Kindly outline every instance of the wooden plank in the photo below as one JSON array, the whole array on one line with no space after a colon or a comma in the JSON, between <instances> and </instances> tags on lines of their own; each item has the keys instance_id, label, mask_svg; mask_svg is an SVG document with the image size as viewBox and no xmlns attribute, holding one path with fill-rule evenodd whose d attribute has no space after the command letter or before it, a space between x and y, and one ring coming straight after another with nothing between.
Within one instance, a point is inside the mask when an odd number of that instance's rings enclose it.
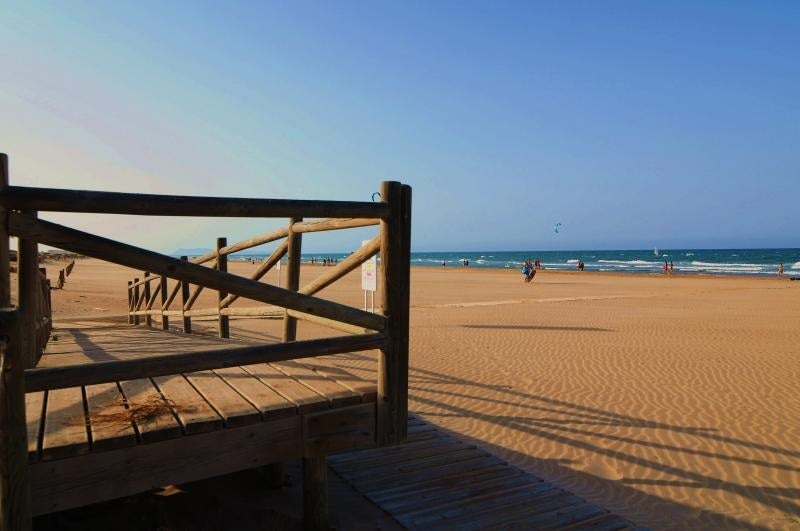
<instances>
[{"instance_id":1,"label":"wooden plank","mask_svg":"<svg viewBox=\"0 0 800 531\"><path fill-rule=\"evenodd\" d=\"M353 473L363 473L368 469L385 466L394 466L415 459L437 455L467 448L475 448L475 445L469 445L463 442L448 438L440 438L413 444L403 444L387 448L383 447L371 455L364 455L348 462L336 462L337 472L344 476ZM391 450L381 452L382 449Z\"/></svg>"},{"instance_id":2,"label":"wooden plank","mask_svg":"<svg viewBox=\"0 0 800 531\"><path fill-rule=\"evenodd\" d=\"M287 362L275 363L273 366L288 376L297 380L328 400L331 404L331 407L340 407L357 404L361 402L361 395L360 395L328 378L305 366L293 361L285 361Z\"/></svg>"},{"instance_id":3,"label":"wooden plank","mask_svg":"<svg viewBox=\"0 0 800 531\"><path fill-rule=\"evenodd\" d=\"M290 229L286 239L287 247L286 289L291 292L298 292L299 286L301 261L302 233L295 233L291 231L291 226L295 223L302 221L302 217L294 217L289 220ZM296 340L297 319L285 312L283 322L283 341L288 342Z\"/></svg>"},{"instance_id":4,"label":"wooden plank","mask_svg":"<svg viewBox=\"0 0 800 531\"><path fill-rule=\"evenodd\" d=\"M223 290L247 298L364 327L381 332L386 326L387 319L382 316L330 301L309 296L201 266L126 244L13 212L9 217L9 230L16 236L27 238L49 245L133 268L145 270L219 290Z\"/></svg>"},{"instance_id":5,"label":"wooden plank","mask_svg":"<svg viewBox=\"0 0 800 531\"><path fill-rule=\"evenodd\" d=\"M345 336L285 343L211 349L202 351L178 352L170 354L110 361L101 361L90 364L81 363L73 365L31 369L25 371L25 383L27 391L33 391L145 377L166 375L258 363L267 361L276 362L292 359L373 349L386 341L382 334L366 334L358 336Z\"/></svg>"},{"instance_id":6,"label":"wooden plank","mask_svg":"<svg viewBox=\"0 0 800 531\"><path fill-rule=\"evenodd\" d=\"M202 372L187 373L185 377L223 419L226 427L240 426L261 421L261 413L249 402L232 388L222 379L212 371L200 371Z\"/></svg>"},{"instance_id":7,"label":"wooden plank","mask_svg":"<svg viewBox=\"0 0 800 531\"><path fill-rule=\"evenodd\" d=\"M265 420L281 418L297 415L298 410L297 406L240 367L230 367L213 371L218 375L259 410Z\"/></svg>"},{"instance_id":8,"label":"wooden plank","mask_svg":"<svg viewBox=\"0 0 800 531\"><path fill-rule=\"evenodd\" d=\"M471 470L501 463L501 460L487 454L472 453L466 455L464 459L429 463L429 467L424 466L415 470L397 474L384 478L380 477L364 478L355 484L358 489L367 492L383 488L392 482L401 483L410 483L427 480L433 475L442 475Z\"/></svg>"},{"instance_id":9,"label":"wooden plank","mask_svg":"<svg viewBox=\"0 0 800 531\"><path fill-rule=\"evenodd\" d=\"M64 389L50 390L47 394L41 456L42 461L72 457L90 452L87 430L82 389L78 387Z\"/></svg>"},{"instance_id":10,"label":"wooden plank","mask_svg":"<svg viewBox=\"0 0 800 531\"><path fill-rule=\"evenodd\" d=\"M377 385L375 381L362 378L354 373L337 367L332 366L332 359L322 360L318 358L308 358L299 363L349 389L360 396L363 402L372 401L376 401L377 397Z\"/></svg>"},{"instance_id":11,"label":"wooden plank","mask_svg":"<svg viewBox=\"0 0 800 531\"><path fill-rule=\"evenodd\" d=\"M594 518L607 512L606 510L598 506L584 502L584 503L566 505L563 508L547 513L510 521L509 523L513 525L535 526L540 529L551 529L563 527Z\"/></svg>"},{"instance_id":12,"label":"wooden plank","mask_svg":"<svg viewBox=\"0 0 800 531\"><path fill-rule=\"evenodd\" d=\"M48 513L131 495L165 485L189 482L268 464L276 461L300 457L301 447L301 429L299 416L224 430L211 432L108 452L102 452L74 458L35 464L31 470L33 509L35 515Z\"/></svg>"},{"instance_id":13,"label":"wooden plank","mask_svg":"<svg viewBox=\"0 0 800 531\"><path fill-rule=\"evenodd\" d=\"M173 412L151 380L147 378L139 379L120 382L120 386L124 394L126 402L132 413L133 421L142 443L151 443L182 436L181 428Z\"/></svg>"},{"instance_id":14,"label":"wooden plank","mask_svg":"<svg viewBox=\"0 0 800 531\"><path fill-rule=\"evenodd\" d=\"M38 459L39 449L39 443L42 433L43 421L42 417L45 399L45 392L41 391L40 392L26 393L25 398L25 412L27 428L28 453L29 461L33 462Z\"/></svg>"},{"instance_id":15,"label":"wooden plank","mask_svg":"<svg viewBox=\"0 0 800 531\"><path fill-rule=\"evenodd\" d=\"M440 507L447 504L466 500L470 502L483 495L499 495L511 489L541 483L541 480L520 472L514 474L504 470L504 473L488 477L484 475L468 478L451 478L451 483L447 486L417 491L382 502L380 506L391 513L404 513L408 511L413 511L419 508ZM453 479L461 479L457 484Z\"/></svg>"},{"instance_id":16,"label":"wooden plank","mask_svg":"<svg viewBox=\"0 0 800 531\"><path fill-rule=\"evenodd\" d=\"M438 530L445 530L454 528L475 530L482 529L507 520L509 516L529 509L535 511L546 511L563 506L563 492L545 481L528 487L520 487L512 490L459 503L455 503L448 507L441 507L412 514L399 516L398 520L410 527Z\"/></svg>"},{"instance_id":17,"label":"wooden plank","mask_svg":"<svg viewBox=\"0 0 800 531\"><path fill-rule=\"evenodd\" d=\"M303 523L305 529L316 531L325 531L329 528L327 466L324 455L303 458Z\"/></svg>"},{"instance_id":18,"label":"wooden plank","mask_svg":"<svg viewBox=\"0 0 800 531\"><path fill-rule=\"evenodd\" d=\"M363 451L332 455L329 459L329 463L336 468L337 472L342 473L361 468L361 463L366 463L377 458L395 459L400 456L418 449L443 446L453 444L449 438L436 437L409 442L394 446L388 447L381 447Z\"/></svg>"},{"instance_id":19,"label":"wooden plank","mask_svg":"<svg viewBox=\"0 0 800 531\"><path fill-rule=\"evenodd\" d=\"M223 420L216 412L187 380L183 375L155 376L153 381L173 408L176 415L183 428L184 433L188 435L221 429L223 425Z\"/></svg>"},{"instance_id":20,"label":"wooden plank","mask_svg":"<svg viewBox=\"0 0 800 531\"><path fill-rule=\"evenodd\" d=\"M542 507L545 511L553 507L553 500L558 500L562 491L554 488L551 484L542 482L534 485L522 486L444 505L435 507L423 507L416 511L394 515L402 524L412 528L445 530L454 528L475 530L486 528L507 518L506 511L523 510L528 507ZM559 507L562 502L556 501L554 506Z\"/></svg>"},{"instance_id":21,"label":"wooden plank","mask_svg":"<svg viewBox=\"0 0 800 531\"><path fill-rule=\"evenodd\" d=\"M317 218L382 218L388 213L385 205L379 202L328 201L306 200L236 198L144 194L11 186L0 198L0 203L9 209L24 209L57 212L76 212L160 216L243 217L259 218L305 216Z\"/></svg>"},{"instance_id":22,"label":"wooden plank","mask_svg":"<svg viewBox=\"0 0 800 531\"><path fill-rule=\"evenodd\" d=\"M136 445L136 434L133 427L130 410L125 407L123 396L116 383L112 383L98 384L86 386L85 390L89 419L89 426L92 444L92 451L104 451Z\"/></svg>"},{"instance_id":23,"label":"wooden plank","mask_svg":"<svg viewBox=\"0 0 800 531\"><path fill-rule=\"evenodd\" d=\"M330 408L329 402L322 396L278 370L269 364L244 365L242 368L250 374L257 378L296 406L301 414Z\"/></svg>"},{"instance_id":24,"label":"wooden plank","mask_svg":"<svg viewBox=\"0 0 800 531\"><path fill-rule=\"evenodd\" d=\"M487 453L479 449L467 447L444 454L440 454L377 468L371 473L364 471L355 473L349 478L360 488L365 488L388 481L398 481L402 478L412 477L415 473L439 467L444 467L462 462L480 459L487 456Z\"/></svg>"},{"instance_id":25,"label":"wooden plank","mask_svg":"<svg viewBox=\"0 0 800 531\"><path fill-rule=\"evenodd\" d=\"M383 503L413 495L435 492L447 489L465 487L475 483L499 478L510 477L523 474L520 470L503 464L493 464L493 465L460 473L455 473L442 477L434 477L421 481L379 491L372 490L369 494L369 498L379 505Z\"/></svg>"}]
</instances>

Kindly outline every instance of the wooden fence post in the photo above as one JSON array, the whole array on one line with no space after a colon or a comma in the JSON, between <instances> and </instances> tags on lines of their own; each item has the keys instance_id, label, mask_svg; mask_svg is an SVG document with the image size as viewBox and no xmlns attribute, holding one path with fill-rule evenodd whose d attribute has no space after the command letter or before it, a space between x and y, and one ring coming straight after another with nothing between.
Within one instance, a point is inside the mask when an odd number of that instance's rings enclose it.
<instances>
[{"instance_id":1,"label":"wooden fence post","mask_svg":"<svg viewBox=\"0 0 800 531\"><path fill-rule=\"evenodd\" d=\"M133 294L133 286L132 288L133 281L127 281L128 289L127 287L128 295L128 323L133 325L134 321L134 317L132 312L135 311L134 301Z\"/></svg>"},{"instance_id":2,"label":"wooden fence post","mask_svg":"<svg viewBox=\"0 0 800 531\"><path fill-rule=\"evenodd\" d=\"M222 248L227 246L227 238L223 237L219 237L216 244L217 256L217 269L223 272L227 272L227 255L220 252ZM227 315L218 314L218 333L220 338L230 338L229 318ZM221 310L221 302L227 297L228 293L226 292L219 291L217 309Z\"/></svg>"},{"instance_id":3,"label":"wooden fence post","mask_svg":"<svg viewBox=\"0 0 800 531\"><path fill-rule=\"evenodd\" d=\"M140 278L136 277L138 278L134 278L133 295L133 311L135 312L138 310L140 298L140 291L138 283ZM140 324L140 315L133 315L133 324L138 325Z\"/></svg>"},{"instance_id":4,"label":"wooden fence post","mask_svg":"<svg viewBox=\"0 0 800 531\"><path fill-rule=\"evenodd\" d=\"M389 215L381 221L381 305L383 314L388 318L387 343L379 359L378 386L378 425L377 429L378 445L393 444L405 439L407 431L408 387L408 335L409 315L411 188L396 182L382 182L381 197L389 208Z\"/></svg>"},{"instance_id":5,"label":"wooden fence post","mask_svg":"<svg viewBox=\"0 0 800 531\"><path fill-rule=\"evenodd\" d=\"M286 289L293 291L299 291L302 239L302 233L294 233L291 228L292 224L302 221L302 218L291 218L289 221L289 233L287 237L287 274ZM297 319L284 312L284 323L283 342L296 341Z\"/></svg>"},{"instance_id":6,"label":"wooden fence post","mask_svg":"<svg viewBox=\"0 0 800 531\"><path fill-rule=\"evenodd\" d=\"M34 367L37 359L37 336L36 327L40 294L40 274L38 264L38 243L34 240L18 238L18 298L20 333L20 359L25 369ZM36 217L37 212L27 212L29 216Z\"/></svg>"},{"instance_id":7,"label":"wooden fence post","mask_svg":"<svg viewBox=\"0 0 800 531\"><path fill-rule=\"evenodd\" d=\"M179 281L181 284L181 288L182 304L181 308L185 308L190 296L190 286L188 282L184 281ZM181 310L184 311L183 321L183 325L184 333L191 334L192 332L191 321L191 317L185 315L185 310ZM188 261L188 256L181 256L180 259L184 261Z\"/></svg>"},{"instance_id":8,"label":"wooden fence post","mask_svg":"<svg viewBox=\"0 0 800 531\"><path fill-rule=\"evenodd\" d=\"M303 520L304 528L310 530L329 530L327 482L327 466L326 457L322 456L303 457L302 467L303 475Z\"/></svg>"},{"instance_id":9,"label":"wooden fence post","mask_svg":"<svg viewBox=\"0 0 800 531\"><path fill-rule=\"evenodd\" d=\"M160 279L160 283L161 305L164 306L168 298L168 292L167 277L162 275ZM162 323L162 330L169 330L169 316L164 313L164 310L162 310L162 315L161 319Z\"/></svg>"},{"instance_id":10,"label":"wooden fence post","mask_svg":"<svg viewBox=\"0 0 800 531\"><path fill-rule=\"evenodd\" d=\"M149 280L150 272L144 272L144 302L143 306L146 310L149 309L151 300L151 288ZM148 313L145 317L145 322L146 326L151 327L152 325L152 316Z\"/></svg>"},{"instance_id":11,"label":"wooden fence post","mask_svg":"<svg viewBox=\"0 0 800 531\"><path fill-rule=\"evenodd\" d=\"M0 387L0 451L0 531L28 531L32 528L30 488L28 473L27 438L22 353L19 337L18 311L11 310L10 267L10 253L6 209L0 207L0 313ZM0 154L0 193L8 187L8 160L6 154Z\"/></svg>"},{"instance_id":12,"label":"wooden fence post","mask_svg":"<svg viewBox=\"0 0 800 531\"><path fill-rule=\"evenodd\" d=\"M8 230L8 220L7 211L4 207L0 206L0 307L9 307L11 298L10 273L10 252ZM0 192L4 192L8 186L9 173L8 172L8 158L6 154L0 152Z\"/></svg>"}]
</instances>

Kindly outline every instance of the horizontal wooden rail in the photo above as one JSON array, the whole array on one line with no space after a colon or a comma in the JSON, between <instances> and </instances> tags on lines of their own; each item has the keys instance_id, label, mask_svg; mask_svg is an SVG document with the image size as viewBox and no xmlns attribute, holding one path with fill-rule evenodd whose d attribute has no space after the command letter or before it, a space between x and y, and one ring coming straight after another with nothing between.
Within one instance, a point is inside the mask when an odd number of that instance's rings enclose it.
<instances>
[{"instance_id":1,"label":"horizontal wooden rail","mask_svg":"<svg viewBox=\"0 0 800 531\"><path fill-rule=\"evenodd\" d=\"M219 254L227 255L268 243L284 238L288 235L288 226L283 228L258 236L229 245L224 247L219 250ZM195 258L189 261L195 263L204 263L217 257L218 252L215 250Z\"/></svg>"},{"instance_id":2,"label":"horizontal wooden rail","mask_svg":"<svg viewBox=\"0 0 800 531\"><path fill-rule=\"evenodd\" d=\"M243 297L351 324L378 331L384 331L387 321L385 317L332 302L305 295L176 259L150 251L44 221L18 213L12 213L9 217L9 232L16 236L136 269L153 272L190 283L204 285L209 288L236 294Z\"/></svg>"},{"instance_id":3,"label":"horizontal wooden rail","mask_svg":"<svg viewBox=\"0 0 800 531\"><path fill-rule=\"evenodd\" d=\"M385 335L373 333L356 336L346 336L266 345L248 346L225 349L181 353L131 360L118 360L45 368L25 370L25 390L31 392L175 374L268 362L274 362L382 348L386 342Z\"/></svg>"},{"instance_id":4,"label":"horizontal wooden rail","mask_svg":"<svg viewBox=\"0 0 800 531\"><path fill-rule=\"evenodd\" d=\"M326 218L385 218L389 211L386 203L374 202L234 198L142 194L11 186L0 194L0 204L8 210L36 210L44 212L72 212L139 215L209 217L298 217L302 216Z\"/></svg>"},{"instance_id":5,"label":"horizontal wooden rail","mask_svg":"<svg viewBox=\"0 0 800 531\"><path fill-rule=\"evenodd\" d=\"M381 221L377 219L327 219L323 220L298 222L291 225L291 232L298 233L317 232L341 229L362 227L378 225Z\"/></svg>"}]
</instances>

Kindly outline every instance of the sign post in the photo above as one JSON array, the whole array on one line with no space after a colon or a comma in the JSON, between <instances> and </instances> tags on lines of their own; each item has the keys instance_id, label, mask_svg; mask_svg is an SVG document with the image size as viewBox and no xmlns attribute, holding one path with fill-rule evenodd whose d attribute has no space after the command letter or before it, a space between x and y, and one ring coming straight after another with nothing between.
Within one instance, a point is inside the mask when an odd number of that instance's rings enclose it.
<instances>
[{"instance_id":1,"label":"sign post","mask_svg":"<svg viewBox=\"0 0 800 531\"><path fill-rule=\"evenodd\" d=\"M373 256L362 264L361 269L361 280L362 288L364 291L364 310L367 311L368 307L368 293L371 293L371 310L374 314L375 308L375 293L377 290L377 256ZM370 241L363 241L362 246L366 245Z\"/></svg>"}]
</instances>

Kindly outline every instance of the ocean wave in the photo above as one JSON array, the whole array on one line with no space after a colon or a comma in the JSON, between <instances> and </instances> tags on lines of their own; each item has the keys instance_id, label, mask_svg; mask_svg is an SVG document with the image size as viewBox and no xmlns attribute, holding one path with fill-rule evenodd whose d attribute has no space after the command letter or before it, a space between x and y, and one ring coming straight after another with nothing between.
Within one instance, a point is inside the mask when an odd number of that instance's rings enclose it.
<instances>
[{"instance_id":1,"label":"ocean wave","mask_svg":"<svg viewBox=\"0 0 800 531\"><path fill-rule=\"evenodd\" d=\"M789 268L795 270L796 270L800 269L800 261L799 261L795 263Z\"/></svg>"},{"instance_id":2,"label":"ocean wave","mask_svg":"<svg viewBox=\"0 0 800 531\"><path fill-rule=\"evenodd\" d=\"M565 262L572 264L574 264L578 263L579 260L577 259L569 259Z\"/></svg>"},{"instance_id":3,"label":"ocean wave","mask_svg":"<svg viewBox=\"0 0 800 531\"><path fill-rule=\"evenodd\" d=\"M649 261L639 260L604 260L600 259L602 260L598 260L598 263L610 264L625 265L625 264L632 265L645 265L652 266L659 265L660 262Z\"/></svg>"},{"instance_id":4,"label":"ocean wave","mask_svg":"<svg viewBox=\"0 0 800 531\"><path fill-rule=\"evenodd\" d=\"M691 265L695 266L706 267L729 267L752 268L759 268L778 267L772 264L744 263L720 263L712 262L692 261Z\"/></svg>"}]
</instances>

